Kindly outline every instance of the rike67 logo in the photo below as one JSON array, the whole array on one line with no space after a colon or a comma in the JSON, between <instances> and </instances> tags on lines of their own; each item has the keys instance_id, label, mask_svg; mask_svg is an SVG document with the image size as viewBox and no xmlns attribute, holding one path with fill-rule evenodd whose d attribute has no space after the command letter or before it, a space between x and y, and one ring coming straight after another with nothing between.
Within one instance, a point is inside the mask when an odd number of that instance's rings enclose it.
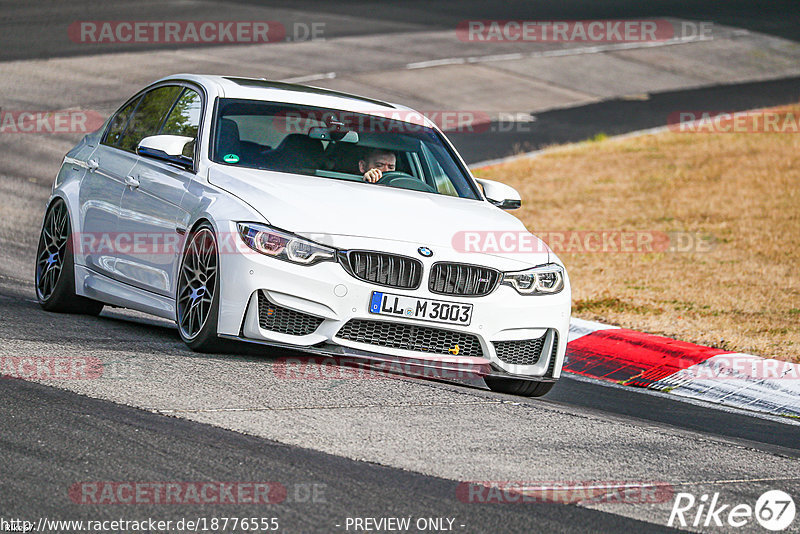
<instances>
[{"instance_id":1,"label":"rike67 logo","mask_svg":"<svg viewBox=\"0 0 800 534\"><path fill-rule=\"evenodd\" d=\"M771 490L762 494L757 500L754 507L745 503L733 504L721 502L719 492L712 495L704 494L697 499L692 493L677 492L667 525L671 527L730 527L739 528L749 524L755 519L763 528L772 531L784 531L793 523L796 513L795 503L789 494L780 490Z\"/></svg>"}]
</instances>

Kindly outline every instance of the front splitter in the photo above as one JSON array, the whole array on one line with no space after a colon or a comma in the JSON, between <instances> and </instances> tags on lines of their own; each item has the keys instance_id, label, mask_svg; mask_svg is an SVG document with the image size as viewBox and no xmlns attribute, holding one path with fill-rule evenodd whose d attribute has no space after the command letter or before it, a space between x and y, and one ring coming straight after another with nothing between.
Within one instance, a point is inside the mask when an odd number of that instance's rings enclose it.
<instances>
[{"instance_id":1,"label":"front splitter","mask_svg":"<svg viewBox=\"0 0 800 534\"><path fill-rule=\"evenodd\" d=\"M344 346L331 343L326 343L310 346L300 346L277 342L256 340L238 336L219 334L221 338L273 348L284 349L333 358L338 365L349 367L362 367L366 365L372 371L395 375L455 382L483 380L485 377L510 378L532 382L555 382L559 379L545 376L535 376L515 375L504 372L482 358L437 357L421 359L393 356ZM484 360L479 363L474 360Z\"/></svg>"}]
</instances>

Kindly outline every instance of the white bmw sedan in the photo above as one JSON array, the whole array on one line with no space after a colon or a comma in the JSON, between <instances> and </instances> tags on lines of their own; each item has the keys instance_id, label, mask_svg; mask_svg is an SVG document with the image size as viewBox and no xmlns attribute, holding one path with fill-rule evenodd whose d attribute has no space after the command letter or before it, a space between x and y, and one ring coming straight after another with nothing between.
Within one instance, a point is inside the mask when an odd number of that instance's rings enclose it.
<instances>
[{"instance_id":1,"label":"white bmw sedan","mask_svg":"<svg viewBox=\"0 0 800 534\"><path fill-rule=\"evenodd\" d=\"M527 396L544 396L560 375L567 342L570 313L570 285L562 262L506 210L520 207L519 193L501 183L475 179L443 133L422 115L405 107L329 90L257 79L179 74L159 80L125 102L98 131L86 136L63 160L44 218L37 256L35 285L40 306L49 311L98 314L104 305L130 308L176 321L182 339L196 351L217 351L232 340L298 349L317 354L414 363L422 369L477 369L492 390ZM524 250L501 251L469 248L465 235L479 239L535 243Z\"/></svg>"}]
</instances>

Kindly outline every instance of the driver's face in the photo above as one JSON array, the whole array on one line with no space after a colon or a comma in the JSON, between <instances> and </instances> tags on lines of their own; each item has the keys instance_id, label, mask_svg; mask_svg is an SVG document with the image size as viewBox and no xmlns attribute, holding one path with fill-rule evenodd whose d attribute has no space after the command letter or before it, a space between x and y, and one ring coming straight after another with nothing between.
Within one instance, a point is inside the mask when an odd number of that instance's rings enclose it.
<instances>
[{"instance_id":1,"label":"driver's face","mask_svg":"<svg viewBox=\"0 0 800 534\"><path fill-rule=\"evenodd\" d=\"M366 169L361 172L366 172L366 170L377 169L381 170L383 172L388 172L395 171L396 165L396 156L393 154L381 154L370 157L366 164Z\"/></svg>"}]
</instances>

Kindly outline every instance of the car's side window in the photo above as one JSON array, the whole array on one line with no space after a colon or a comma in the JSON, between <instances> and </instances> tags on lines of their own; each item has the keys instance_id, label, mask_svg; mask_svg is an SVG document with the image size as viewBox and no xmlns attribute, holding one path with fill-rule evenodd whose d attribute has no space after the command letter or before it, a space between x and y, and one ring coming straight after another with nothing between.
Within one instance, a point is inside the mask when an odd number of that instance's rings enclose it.
<instances>
[{"instance_id":1,"label":"car's side window","mask_svg":"<svg viewBox=\"0 0 800 534\"><path fill-rule=\"evenodd\" d=\"M445 172L439 163L435 158L424 142L421 145L423 157L433 179L433 184L439 193L451 196L459 196Z\"/></svg>"},{"instance_id":2,"label":"car's side window","mask_svg":"<svg viewBox=\"0 0 800 534\"><path fill-rule=\"evenodd\" d=\"M120 139L127 125L131 115L141 98L141 97L135 99L118 111L112 119L111 118L109 129L103 141L103 144L111 146L116 146Z\"/></svg>"},{"instance_id":3,"label":"car's side window","mask_svg":"<svg viewBox=\"0 0 800 534\"><path fill-rule=\"evenodd\" d=\"M183 92L173 107L165 121L163 126L159 134L165 134L191 137L196 140L200 123L201 109L201 97L196 91L187 88ZM184 149L184 156L193 157L194 153L194 143L187 143Z\"/></svg>"},{"instance_id":4,"label":"car's side window","mask_svg":"<svg viewBox=\"0 0 800 534\"><path fill-rule=\"evenodd\" d=\"M183 88L179 86L163 86L152 90L144 95L129 122L117 145L121 150L134 151L141 140L145 137L157 134L172 106Z\"/></svg>"}]
</instances>

